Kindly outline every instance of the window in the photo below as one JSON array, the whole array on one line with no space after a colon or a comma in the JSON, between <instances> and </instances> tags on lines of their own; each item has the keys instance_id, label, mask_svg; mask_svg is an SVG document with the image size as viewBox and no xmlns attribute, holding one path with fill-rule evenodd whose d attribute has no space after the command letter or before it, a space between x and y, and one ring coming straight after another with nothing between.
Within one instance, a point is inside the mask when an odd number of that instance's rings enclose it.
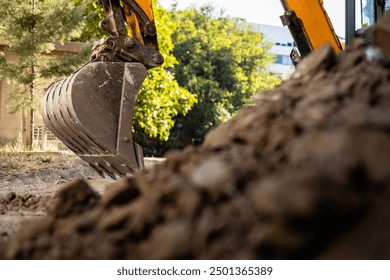
<instances>
[{"instance_id":1,"label":"window","mask_svg":"<svg viewBox=\"0 0 390 280\"><path fill-rule=\"evenodd\" d=\"M292 62L290 57L286 55L277 55L276 59L275 64L290 65L292 65Z\"/></svg>"},{"instance_id":2,"label":"window","mask_svg":"<svg viewBox=\"0 0 390 280\"><path fill-rule=\"evenodd\" d=\"M361 23L360 23L362 27L364 26L368 26L374 24L375 19L375 15L374 6L375 5L374 0L360 0L360 3L357 3L357 8L360 8L362 14L361 15Z\"/></svg>"}]
</instances>

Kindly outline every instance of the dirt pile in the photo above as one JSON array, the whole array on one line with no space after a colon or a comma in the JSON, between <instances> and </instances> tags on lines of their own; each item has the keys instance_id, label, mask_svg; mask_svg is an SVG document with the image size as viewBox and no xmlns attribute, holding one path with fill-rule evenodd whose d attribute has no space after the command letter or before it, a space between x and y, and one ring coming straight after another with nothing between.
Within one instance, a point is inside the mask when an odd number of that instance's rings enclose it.
<instances>
[{"instance_id":1,"label":"dirt pile","mask_svg":"<svg viewBox=\"0 0 390 280\"><path fill-rule=\"evenodd\" d=\"M233 119L210 132L202 146L189 148L179 154L170 154L164 164L108 187L102 198L94 192L81 180L67 186L58 197L47 218L24 225L8 245L5 258L69 259L120 259L124 258L151 259L247 259L259 258L276 259L309 258L390 259L390 167L390 66L383 54L375 48L366 51L362 41L357 40L348 50L336 56L328 45L303 62L291 79L273 91L258 95L255 107L244 109Z\"/></svg>"}]
</instances>

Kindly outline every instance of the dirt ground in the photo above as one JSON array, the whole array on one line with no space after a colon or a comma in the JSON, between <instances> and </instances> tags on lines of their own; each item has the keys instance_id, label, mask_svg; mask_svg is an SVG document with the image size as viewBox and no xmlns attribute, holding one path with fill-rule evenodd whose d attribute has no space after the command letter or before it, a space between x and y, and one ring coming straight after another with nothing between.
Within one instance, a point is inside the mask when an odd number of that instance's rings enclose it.
<instances>
[{"instance_id":1,"label":"dirt ground","mask_svg":"<svg viewBox=\"0 0 390 280\"><path fill-rule=\"evenodd\" d=\"M0 248L12 235L19 227L23 221L41 218L47 215L47 208L60 189L69 182L78 178L84 178L97 193L103 194L106 186L116 181L108 177L104 179L100 176L84 162L79 158L71 153L25 153L0 153ZM145 164L148 169L158 164L163 162L163 158L145 158Z\"/></svg>"},{"instance_id":2,"label":"dirt ground","mask_svg":"<svg viewBox=\"0 0 390 280\"><path fill-rule=\"evenodd\" d=\"M13 234L0 253L0 257L10 259L390 259L390 29L390 13L373 32L374 47L366 49L363 40L357 40L345 51L336 55L330 46L325 46L301 62L291 79L283 83L275 90L259 94L256 98L256 106L244 108L231 120L210 131L201 147L189 147L180 153L170 154L162 164L111 185L103 193L99 187L91 187L86 180L74 180L58 192L48 206L47 215L25 223ZM31 209L31 205L36 205L37 215L43 212L41 202L35 204L26 198L19 199L15 190L15 195L5 194L2 201L14 201ZM51 190L57 189L55 180L63 180L55 170ZM5 203L7 208L2 212L12 211L12 203Z\"/></svg>"}]
</instances>

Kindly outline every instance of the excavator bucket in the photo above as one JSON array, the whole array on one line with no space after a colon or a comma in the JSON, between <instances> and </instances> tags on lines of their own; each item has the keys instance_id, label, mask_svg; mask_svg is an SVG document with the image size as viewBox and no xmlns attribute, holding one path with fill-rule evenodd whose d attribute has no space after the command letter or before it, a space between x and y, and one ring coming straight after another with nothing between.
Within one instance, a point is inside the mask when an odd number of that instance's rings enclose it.
<instances>
[{"instance_id":1,"label":"excavator bucket","mask_svg":"<svg viewBox=\"0 0 390 280\"><path fill-rule=\"evenodd\" d=\"M146 76L146 69L141 63L127 62L94 62L86 65L70 76L54 83L46 90L42 102L42 110L44 121L50 130L68 147L82 159L90 164L100 175L104 177L104 173L115 179L116 175L121 176L126 176L144 167L142 148L132 140L132 116L138 92Z\"/></svg>"}]
</instances>

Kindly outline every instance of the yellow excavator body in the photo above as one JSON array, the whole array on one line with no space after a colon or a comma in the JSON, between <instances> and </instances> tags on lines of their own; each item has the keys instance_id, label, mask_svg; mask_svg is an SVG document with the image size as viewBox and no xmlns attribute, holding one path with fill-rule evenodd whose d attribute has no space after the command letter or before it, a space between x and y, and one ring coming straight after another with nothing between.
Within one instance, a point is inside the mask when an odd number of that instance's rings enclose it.
<instances>
[{"instance_id":1,"label":"yellow excavator body","mask_svg":"<svg viewBox=\"0 0 390 280\"><path fill-rule=\"evenodd\" d=\"M307 39L310 43L313 50L315 50L327 43L331 44L336 53L342 50L342 46L338 37L335 31L328 15L324 7L323 0L281 0L283 6L286 11L293 10L297 15L300 19L304 27L307 34Z\"/></svg>"}]
</instances>

